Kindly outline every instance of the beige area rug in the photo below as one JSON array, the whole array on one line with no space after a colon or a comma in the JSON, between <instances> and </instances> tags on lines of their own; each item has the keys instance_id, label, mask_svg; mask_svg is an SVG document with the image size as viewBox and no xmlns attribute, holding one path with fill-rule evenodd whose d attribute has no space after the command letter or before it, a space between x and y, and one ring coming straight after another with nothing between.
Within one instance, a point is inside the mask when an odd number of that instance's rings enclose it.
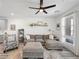
<instances>
[{"instance_id":1,"label":"beige area rug","mask_svg":"<svg viewBox=\"0 0 79 59\"><path fill-rule=\"evenodd\" d=\"M6 54L0 54L0 59L7 59L8 55Z\"/></svg>"},{"instance_id":2,"label":"beige area rug","mask_svg":"<svg viewBox=\"0 0 79 59\"><path fill-rule=\"evenodd\" d=\"M4 53L3 52L3 44L0 44L0 54Z\"/></svg>"},{"instance_id":3,"label":"beige area rug","mask_svg":"<svg viewBox=\"0 0 79 59\"><path fill-rule=\"evenodd\" d=\"M9 55L8 58L9 59L22 59L22 47L17 48L19 49L15 49L6 53Z\"/></svg>"},{"instance_id":4,"label":"beige area rug","mask_svg":"<svg viewBox=\"0 0 79 59\"><path fill-rule=\"evenodd\" d=\"M0 44L0 59L22 59L22 47L24 46L20 45L18 49L16 49L9 51L5 53L3 53L3 44Z\"/></svg>"},{"instance_id":5,"label":"beige area rug","mask_svg":"<svg viewBox=\"0 0 79 59\"><path fill-rule=\"evenodd\" d=\"M7 59L8 55L3 53L3 44L0 44L0 59Z\"/></svg>"}]
</instances>

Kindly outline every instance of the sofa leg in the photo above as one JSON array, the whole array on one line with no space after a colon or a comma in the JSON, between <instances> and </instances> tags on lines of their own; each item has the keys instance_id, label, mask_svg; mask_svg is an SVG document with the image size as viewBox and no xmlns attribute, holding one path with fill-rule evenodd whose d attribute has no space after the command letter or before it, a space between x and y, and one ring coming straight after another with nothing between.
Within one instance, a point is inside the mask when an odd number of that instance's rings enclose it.
<instances>
[{"instance_id":1,"label":"sofa leg","mask_svg":"<svg viewBox=\"0 0 79 59\"><path fill-rule=\"evenodd\" d=\"M40 59L44 59L42 58L37 58Z\"/></svg>"},{"instance_id":2,"label":"sofa leg","mask_svg":"<svg viewBox=\"0 0 79 59\"><path fill-rule=\"evenodd\" d=\"M28 58L22 58L25 59L30 59ZM37 58L38 59L44 59L42 58ZM35 58L35 59L36 59L36 58Z\"/></svg>"},{"instance_id":3,"label":"sofa leg","mask_svg":"<svg viewBox=\"0 0 79 59\"><path fill-rule=\"evenodd\" d=\"M3 53L6 53L8 51L4 50Z\"/></svg>"},{"instance_id":4,"label":"sofa leg","mask_svg":"<svg viewBox=\"0 0 79 59\"><path fill-rule=\"evenodd\" d=\"M30 59L28 58L22 58L25 59Z\"/></svg>"}]
</instances>

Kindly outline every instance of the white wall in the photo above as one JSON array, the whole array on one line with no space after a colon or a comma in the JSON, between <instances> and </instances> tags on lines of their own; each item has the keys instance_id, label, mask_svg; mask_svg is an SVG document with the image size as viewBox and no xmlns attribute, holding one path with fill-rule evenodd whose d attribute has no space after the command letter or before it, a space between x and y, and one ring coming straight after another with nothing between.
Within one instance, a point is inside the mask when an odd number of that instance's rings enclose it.
<instances>
[{"instance_id":1,"label":"white wall","mask_svg":"<svg viewBox=\"0 0 79 59\"><path fill-rule=\"evenodd\" d=\"M55 33L56 32L56 28L57 20L56 18L48 17L33 17L29 18L31 17L28 17L24 18L19 18L21 19L17 18L8 18L8 30L10 30L10 26L11 24L15 24L16 26L16 30L19 29L24 28L25 30L25 34L32 33L39 33L37 34L41 33L39 34L44 34L48 32L48 29L52 29ZM29 24L34 22L38 22L36 21L40 21L47 22L48 23L48 27L30 27Z\"/></svg>"},{"instance_id":2,"label":"white wall","mask_svg":"<svg viewBox=\"0 0 79 59\"><path fill-rule=\"evenodd\" d=\"M75 11L76 15L75 16L75 20L76 24L75 29L75 49L76 55L78 55L79 57L79 11Z\"/></svg>"}]
</instances>

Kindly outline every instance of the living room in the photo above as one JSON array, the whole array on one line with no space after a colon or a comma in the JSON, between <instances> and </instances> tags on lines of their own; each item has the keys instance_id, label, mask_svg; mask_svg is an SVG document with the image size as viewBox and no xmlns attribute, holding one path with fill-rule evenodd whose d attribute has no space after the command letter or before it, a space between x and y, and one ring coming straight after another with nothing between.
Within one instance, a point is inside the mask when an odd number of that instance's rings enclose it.
<instances>
[{"instance_id":1,"label":"living room","mask_svg":"<svg viewBox=\"0 0 79 59\"><path fill-rule=\"evenodd\" d=\"M79 1L74 1L76 0L71 1L67 1L63 0L60 1L56 0L57 1L51 0L52 1L46 0L36 0L32 1L26 0L0 0L0 25L1 23L0 28L0 59L79 59L79 35L78 37L79 30L78 32L79 26L78 27L79 21ZM40 5L40 8L33 8L35 7L39 7ZM65 5L65 9L64 7Z\"/></svg>"}]
</instances>

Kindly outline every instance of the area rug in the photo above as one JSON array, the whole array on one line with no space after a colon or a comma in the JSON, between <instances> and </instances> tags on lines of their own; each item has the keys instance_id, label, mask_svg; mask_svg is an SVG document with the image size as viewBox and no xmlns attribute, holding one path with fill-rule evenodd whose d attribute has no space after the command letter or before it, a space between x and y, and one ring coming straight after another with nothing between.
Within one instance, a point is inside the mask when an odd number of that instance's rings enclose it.
<instances>
[{"instance_id":1,"label":"area rug","mask_svg":"<svg viewBox=\"0 0 79 59\"><path fill-rule=\"evenodd\" d=\"M0 54L0 59L7 59L8 55L6 54Z\"/></svg>"},{"instance_id":2,"label":"area rug","mask_svg":"<svg viewBox=\"0 0 79 59\"><path fill-rule=\"evenodd\" d=\"M75 54L71 53L73 52L67 51L63 51L59 54L63 57L75 57Z\"/></svg>"}]
</instances>

